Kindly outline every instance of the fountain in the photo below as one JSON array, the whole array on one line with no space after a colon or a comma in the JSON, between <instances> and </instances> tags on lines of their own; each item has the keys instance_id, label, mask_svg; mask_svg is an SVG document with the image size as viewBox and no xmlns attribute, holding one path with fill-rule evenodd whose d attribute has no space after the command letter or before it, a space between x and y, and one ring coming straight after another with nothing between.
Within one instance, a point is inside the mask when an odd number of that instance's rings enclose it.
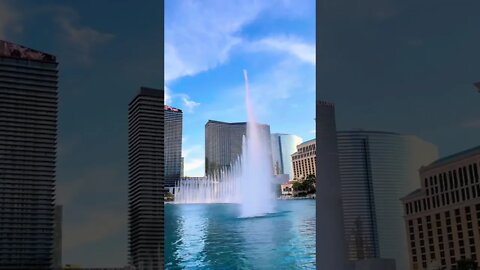
<instances>
[{"instance_id":1,"label":"fountain","mask_svg":"<svg viewBox=\"0 0 480 270\"><path fill-rule=\"evenodd\" d=\"M242 155L235 160L228 169L223 169L212 175L191 180L183 179L178 182L175 187L175 198L174 203L236 203L240 205L240 217L247 217L261 216L273 212L274 208L274 193L272 189L273 176L269 146L269 137L262 133L255 118L250 97L250 92L247 71L244 69L245 89L245 99L247 115L247 134L243 138Z\"/></svg>"}]
</instances>

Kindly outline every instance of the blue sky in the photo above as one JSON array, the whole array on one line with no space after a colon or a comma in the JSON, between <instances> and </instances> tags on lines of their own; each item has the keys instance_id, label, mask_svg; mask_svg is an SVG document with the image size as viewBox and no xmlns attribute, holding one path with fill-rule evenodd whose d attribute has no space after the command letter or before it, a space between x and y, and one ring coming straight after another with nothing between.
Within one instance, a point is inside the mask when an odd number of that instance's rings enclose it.
<instances>
[{"instance_id":1,"label":"blue sky","mask_svg":"<svg viewBox=\"0 0 480 270\"><path fill-rule=\"evenodd\" d=\"M277 132L296 134L306 140L314 138L315 92L315 0L291 1L286 0L266 1L239 0L227 1L181 1L165 0L165 75L168 103L184 110L183 153L185 160L185 176L202 176L204 172L204 125L209 119L229 122L245 121L243 69L247 69L258 122L270 124L272 133Z\"/></svg>"},{"instance_id":2,"label":"blue sky","mask_svg":"<svg viewBox=\"0 0 480 270\"><path fill-rule=\"evenodd\" d=\"M98 267L126 265L127 252L127 106L140 86L163 88L161 60L162 54L160 50L162 19L160 0L131 1L99 0L22 0L14 1L2 0L0 4L0 38L56 55L60 64L58 156L57 167L57 202L64 205L63 242L64 262ZM472 82L480 80L479 66L480 60L480 2L476 0L449 1L379 0L354 1L348 0L318 0L320 8L318 34L319 97L335 102L338 129L360 128L413 134L438 145L441 156L479 145L480 131L480 95L473 89ZM252 94L256 98L258 119L271 125L272 131L297 134L305 139L314 138L314 80L315 12L313 1L254 0L238 0L196 1L201 6L192 6L193 0L166 0L166 37L168 45L177 52L177 58L166 55L165 69L171 104L184 109L185 151L192 174L202 174L204 124L209 119L228 121L245 121L242 68L249 70Z\"/></svg>"}]
</instances>

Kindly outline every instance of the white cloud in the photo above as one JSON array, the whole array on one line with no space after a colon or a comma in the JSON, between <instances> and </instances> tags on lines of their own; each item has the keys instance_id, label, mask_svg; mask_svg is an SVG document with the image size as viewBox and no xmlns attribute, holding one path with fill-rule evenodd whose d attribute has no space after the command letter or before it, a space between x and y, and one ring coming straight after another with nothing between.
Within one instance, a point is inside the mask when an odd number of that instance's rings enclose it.
<instances>
[{"instance_id":1,"label":"white cloud","mask_svg":"<svg viewBox=\"0 0 480 270\"><path fill-rule=\"evenodd\" d=\"M316 51L315 44L311 44L303 41L297 37L289 36L277 36L273 37L269 37L258 40L253 42L246 46L251 49L257 51L275 51L287 53L294 56L302 61L310 64L315 65L316 59Z\"/></svg>"},{"instance_id":2,"label":"white cloud","mask_svg":"<svg viewBox=\"0 0 480 270\"><path fill-rule=\"evenodd\" d=\"M73 10L60 8L56 10L58 14L57 17L57 21L59 25L63 31L63 37L69 46L79 53L79 60L89 62L91 57L92 50L99 46L104 44L108 42L114 38L114 35L110 33L105 33L101 32L89 27L80 25L74 22L78 17L78 16Z\"/></svg>"},{"instance_id":3,"label":"white cloud","mask_svg":"<svg viewBox=\"0 0 480 270\"><path fill-rule=\"evenodd\" d=\"M187 176L203 176L203 174L199 173L198 169L200 169L204 167L204 159L199 158L195 158L193 159L188 160L190 161L185 161L184 166L184 174Z\"/></svg>"},{"instance_id":4,"label":"white cloud","mask_svg":"<svg viewBox=\"0 0 480 270\"><path fill-rule=\"evenodd\" d=\"M187 95L183 95L182 98L182 100L184 108L186 108L188 112L193 112L196 107L200 105L201 104L190 99L191 98Z\"/></svg>"},{"instance_id":5,"label":"white cloud","mask_svg":"<svg viewBox=\"0 0 480 270\"><path fill-rule=\"evenodd\" d=\"M170 5L166 8L165 45L165 80L168 82L184 76L191 76L218 66L228 60L233 47L242 41L238 31L251 22L269 5L269 1L242 0L224 1L200 1L186 0L184 1L170 1Z\"/></svg>"},{"instance_id":6,"label":"white cloud","mask_svg":"<svg viewBox=\"0 0 480 270\"><path fill-rule=\"evenodd\" d=\"M480 128L480 120L469 120L471 121L466 121L462 123L462 127L467 128Z\"/></svg>"},{"instance_id":7,"label":"white cloud","mask_svg":"<svg viewBox=\"0 0 480 270\"><path fill-rule=\"evenodd\" d=\"M22 31L22 26L20 22L21 17L17 9L12 5L10 1L0 1L0 38L6 39L10 33L17 33Z\"/></svg>"},{"instance_id":8,"label":"white cloud","mask_svg":"<svg viewBox=\"0 0 480 270\"><path fill-rule=\"evenodd\" d=\"M173 99L171 91L169 87L165 85L164 86L164 103L168 105L170 105L173 101Z\"/></svg>"},{"instance_id":9,"label":"white cloud","mask_svg":"<svg viewBox=\"0 0 480 270\"><path fill-rule=\"evenodd\" d=\"M182 148L182 155L184 158L184 172L185 176L203 176L204 161L203 154L203 149L202 145L198 144L193 145Z\"/></svg>"}]
</instances>

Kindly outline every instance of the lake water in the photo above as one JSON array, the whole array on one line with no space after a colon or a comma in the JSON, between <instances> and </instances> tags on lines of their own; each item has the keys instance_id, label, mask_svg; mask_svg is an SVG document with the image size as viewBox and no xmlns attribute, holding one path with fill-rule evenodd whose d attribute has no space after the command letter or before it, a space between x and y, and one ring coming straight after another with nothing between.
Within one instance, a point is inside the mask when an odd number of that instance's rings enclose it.
<instances>
[{"instance_id":1,"label":"lake water","mask_svg":"<svg viewBox=\"0 0 480 270\"><path fill-rule=\"evenodd\" d=\"M315 200L278 200L277 205L277 212L263 217L245 218L239 218L239 212L238 205L232 204L165 204L165 267L170 270L179 269L302 269L315 269Z\"/></svg>"}]
</instances>

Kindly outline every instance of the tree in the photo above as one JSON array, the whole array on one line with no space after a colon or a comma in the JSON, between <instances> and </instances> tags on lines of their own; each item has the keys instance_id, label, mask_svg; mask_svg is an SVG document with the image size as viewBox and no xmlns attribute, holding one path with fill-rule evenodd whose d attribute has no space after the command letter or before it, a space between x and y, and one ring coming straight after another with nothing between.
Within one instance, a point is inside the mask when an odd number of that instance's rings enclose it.
<instances>
[{"instance_id":1,"label":"tree","mask_svg":"<svg viewBox=\"0 0 480 270\"><path fill-rule=\"evenodd\" d=\"M457 266L456 270L477 270L478 268L478 264L475 260L471 259L462 259L464 260L460 260L457 262Z\"/></svg>"}]
</instances>

